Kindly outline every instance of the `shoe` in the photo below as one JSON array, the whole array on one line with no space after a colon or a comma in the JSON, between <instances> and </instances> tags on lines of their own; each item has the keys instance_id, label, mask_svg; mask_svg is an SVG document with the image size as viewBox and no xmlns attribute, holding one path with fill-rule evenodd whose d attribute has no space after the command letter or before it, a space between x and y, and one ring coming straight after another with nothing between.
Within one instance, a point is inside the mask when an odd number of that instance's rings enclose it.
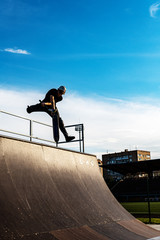
<instances>
[{"instance_id":1,"label":"shoe","mask_svg":"<svg viewBox=\"0 0 160 240\"><path fill-rule=\"evenodd\" d=\"M76 138L73 136L67 136L66 138L66 142L69 142L73 140L74 139Z\"/></svg>"},{"instance_id":2,"label":"shoe","mask_svg":"<svg viewBox=\"0 0 160 240\"><path fill-rule=\"evenodd\" d=\"M28 105L26 111L28 112L26 113L31 113L30 107Z\"/></svg>"}]
</instances>

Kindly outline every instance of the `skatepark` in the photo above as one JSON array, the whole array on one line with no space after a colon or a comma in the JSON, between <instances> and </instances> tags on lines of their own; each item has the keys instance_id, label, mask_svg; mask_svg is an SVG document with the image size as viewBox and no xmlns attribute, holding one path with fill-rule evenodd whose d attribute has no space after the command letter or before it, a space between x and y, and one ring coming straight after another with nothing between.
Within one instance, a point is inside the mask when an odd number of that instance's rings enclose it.
<instances>
[{"instance_id":1,"label":"skatepark","mask_svg":"<svg viewBox=\"0 0 160 240\"><path fill-rule=\"evenodd\" d=\"M100 239L105 240L126 240L124 239L135 240L152 239L156 240L160 239L160 232L138 221L119 204L110 191L104 181L99 169L96 156L37 143L34 143L9 137L1 136L0 139L0 196L1 210L0 214L1 218L0 223L0 239L4 240L9 239L20 240L18 239L28 240L32 239L39 240L69 240L73 239L82 240L89 239L96 240Z\"/></svg>"}]
</instances>

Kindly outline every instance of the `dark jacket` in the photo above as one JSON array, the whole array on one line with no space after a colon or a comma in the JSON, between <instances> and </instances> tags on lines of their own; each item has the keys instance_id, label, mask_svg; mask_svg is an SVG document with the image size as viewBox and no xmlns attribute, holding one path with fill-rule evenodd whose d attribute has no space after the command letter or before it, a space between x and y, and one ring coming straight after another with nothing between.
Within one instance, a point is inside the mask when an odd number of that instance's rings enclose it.
<instances>
[{"instance_id":1,"label":"dark jacket","mask_svg":"<svg viewBox=\"0 0 160 240\"><path fill-rule=\"evenodd\" d=\"M44 102L50 102L50 95L54 96L55 102L58 103L56 102L62 101L63 97L62 96L58 96L58 90L56 89L50 89L46 94L45 98L41 101Z\"/></svg>"}]
</instances>

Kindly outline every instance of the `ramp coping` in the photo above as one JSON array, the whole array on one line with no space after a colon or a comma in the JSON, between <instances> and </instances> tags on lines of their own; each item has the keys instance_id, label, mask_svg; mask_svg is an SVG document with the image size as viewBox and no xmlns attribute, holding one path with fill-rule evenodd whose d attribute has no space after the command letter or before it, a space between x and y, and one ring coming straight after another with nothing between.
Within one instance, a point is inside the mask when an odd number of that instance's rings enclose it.
<instances>
[{"instance_id":1,"label":"ramp coping","mask_svg":"<svg viewBox=\"0 0 160 240\"><path fill-rule=\"evenodd\" d=\"M0 138L3 138L15 140L22 142L24 142L37 145L49 147L61 150L66 151L72 152L84 155L92 156L97 158L98 157L94 154L87 153L81 152L75 150L63 148L50 145L42 143L34 142L32 142L28 140L18 138L4 135L0 134Z\"/></svg>"}]
</instances>

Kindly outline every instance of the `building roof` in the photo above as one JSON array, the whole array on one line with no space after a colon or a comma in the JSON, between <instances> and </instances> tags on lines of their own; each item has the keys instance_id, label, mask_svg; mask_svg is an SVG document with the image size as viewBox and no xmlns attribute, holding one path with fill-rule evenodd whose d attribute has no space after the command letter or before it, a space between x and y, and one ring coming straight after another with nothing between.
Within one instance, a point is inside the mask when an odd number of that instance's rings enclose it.
<instances>
[{"instance_id":1,"label":"building roof","mask_svg":"<svg viewBox=\"0 0 160 240\"><path fill-rule=\"evenodd\" d=\"M150 151L142 150L131 150L125 149L124 151L118 152L108 153L101 155L104 156L109 156L109 157L113 155L124 155L132 153L136 153L141 152L145 153L150 154Z\"/></svg>"},{"instance_id":2,"label":"building roof","mask_svg":"<svg viewBox=\"0 0 160 240\"><path fill-rule=\"evenodd\" d=\"M112 171L117 172L121 174L126 175L130 173L130 174L141 173L150 173L154 171L159 171L160 169L160 159L156 159L154 160L150 160L135 162L126 163L112 164L107 164L100 166L102 167Z\"/></svg>"}]
</instances>

